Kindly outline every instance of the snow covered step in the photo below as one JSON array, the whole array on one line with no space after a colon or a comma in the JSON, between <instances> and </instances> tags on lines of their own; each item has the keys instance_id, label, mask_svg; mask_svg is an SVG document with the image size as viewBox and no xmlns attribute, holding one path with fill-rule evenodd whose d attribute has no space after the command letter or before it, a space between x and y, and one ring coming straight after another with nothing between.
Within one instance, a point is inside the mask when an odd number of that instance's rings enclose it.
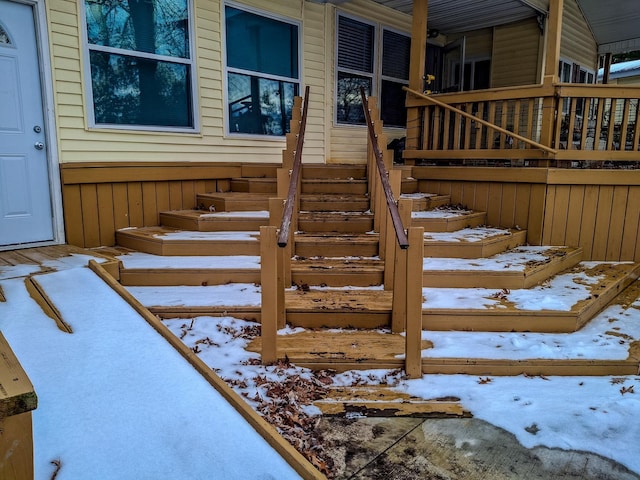
<instances>
[{"instance_id":1,"label":"snow covered step","mask_svg":"<svg viewBox=\"0 0 640 480\"><path fill-rule=\"evenodd\" d=\"M567 333L512 332L461 332L423 330L422 335L422 372L430 374L462 374L486 376L515 375L545 376L558 375L584 376L607 375L637 375L640 358L640 282L636 281L607 308L601 312L579 331ZM334 330L313 330L294 328L283 332L277 339L279 356L286 357L296 365L316 369L331 369L339 371L379 368L403 368L405 341L404 334L393 334L387 329L372 331L348 329ZM260 352L261 342L257 337L246 349L256 352ZM490 377L478 381L491 382Z\"/></svg>"},{"instance_id":2,"label":"snow covered step","mask_svg":"<svg viewBox=\"0 0 640 480\"><path fill-rule=\"evenodd\" d=\"M411 216L411 226L416 227L424 227L425 232L451 232L465 228L476 227L484 224L486 220L486 213L460 209L443 207L434 210L422 211L418 212L414 211Z\"/></svg>"},{"instance_id":3,"label":"snow covered step","mask_svg":"<svg viewBox=\"0 0 640 480\"><path fill-rule=\"evenodd\" d=\"M424 232L424 257L469 259L478 258L485 258L526 243L527 232L523 230L506 229L487 227L476 227L472 228L466 228L452 232Z\"/></svg>"},{"instance_id":4,"label":"snow covered step","mask_svg":"<svg viewBox=\"0 0 640 480\"><path fill-rule=\"evenodd\" d=\"M116 241L118 245L141 252L157 255L176 256L259 255L259 231L230 231L206 232L183 230L161 226L152 227L127 228L116 231Z\"/></svg>"},{"instance_id":5,"label":"snow covered step","mask_svg":"<svg viewBox=\"0 0 640 480\"><path fill-rule=\"evenodd\" d=\"M364 257L305 258L304 258L295 257L291 265L293 282L298 285L352 286L365 287L382 284L384 280L384 262L378 258Z\"/></svg>"},{"instance_id":6,"label":"snow covered step","mask_svg":"<svg viewBox=\"0 0 640 480\"><path fill-rule=\"evenodd\" d=\"M468 259L450 258L425 258L423 264L423 287L458 288L490 288L521 289L531 287L566 269L570 268L579 263L582 257L582 249L566 247L526 246L521 246L503 253L497 254L489 258Z\"/></svg>"},{"instance_id":7,"label":"snow covered step","mask_svg":"<svg viewBox=\"0 0 640 480\"><path fill-rule=\"evenodd\" d=\"M447 206L450 202L450 195L442 195L430 193L402 193L400 196L401 199L408 199L412 200L412 211L418 211L431 210L435 208Z\"/></svg>"},{"instance_id":8,"label":"snow covered step","mask_svg":"<svg viewBox=\"0 0 640 480\"><path fill-rule=\"evenodd\" d=\"M359 256L371 257L379 255L378 235L370 233L349 235L350 234L325 234L319 233L313 234L297 233L295 236L296 254L302 257L325 256L323 257L340 256L344 257L351 256Z\"/></svg>"},{"instance_id":9,"label":"snow covered step","mask_svg":"<svg viewBox=\"0 0 640 480\"><path fill-rule=\"evenodd\" d=\"M531 288L517 290L481 288L423 288L423 329L441 331L457 330L461 331L572 332L577 331L621 292L640 276L640 264L628 263L612 263L582 262L570 270L554 277L548 281Z\"/></svg>"},{"instance_id":10,"label":"snow covered step","mask_svg":"<svg viewBox=\"0 0 640 480\"><path fill-rule=\"evenodd\" d=\"M196 197L196 203L199 209L209 212L238 211L260 211L269 210L269 198L275 195L272 193L257 193L235 192L212 192L208 193L199 193Z\"/></svg>"},{"instance_id":11,"label":"snow covered step","mask_svg":"<svg viewBox=\"0 0 640 480\"><path fill-rule=\"evenodd\" d=\"M177 229L199 231L259 231L261 225L269 225L269 211L263 211L221 212L205 212L197 210L177 210L175 211L160 212L160 223L165 226L172 227Z\"/></svg>"},{"instance_id":12,"label":"snow covered step","mask_svg":"<svg viewBox=\"0 0 640 480\"><path fill-rule=\"evenodd\" d=\"M217 285L229 283L260 283L260 256L160 256L137 252L133 252L116 257L123 263L120 273L120 282L126 286L137 285Z\"/></svg>"},{"instance_id":13,"label":"snow covered step","mask_svg":"<svg viewBox=\"0 0 640 480\"><path fill-rule=\"evenodd\" d=\"M154 314L164 318L190 318L198 316L213 316L228 315L246 320L259 321L261 317L261 291L260 286L252 283L228 283L230 284L199 286L129 286L125 288L141 303Z\"/></svg>"}]
</instances>

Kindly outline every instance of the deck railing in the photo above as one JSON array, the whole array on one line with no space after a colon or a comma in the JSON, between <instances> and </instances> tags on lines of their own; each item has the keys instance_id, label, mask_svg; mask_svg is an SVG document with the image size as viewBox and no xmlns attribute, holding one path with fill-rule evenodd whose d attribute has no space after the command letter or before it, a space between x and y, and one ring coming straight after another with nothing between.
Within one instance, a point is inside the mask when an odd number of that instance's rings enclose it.
<instances>
[{"instance_id":1,"label":"deck railing","mask_svg":"<svg viewBox=\"0 0 640 480\"><path fill-rule=\"evenodd\" d=\"M380 257L384 259L384 288L393 292L391 323L391 330L396 333L405 331L405 372L412 378L420 377L422 373L421 348L422 316L422 278L424 247L424 231L422 227L405 229L403 224L410 225L411 219L411 200L397 201L401 190L400 170L390 170L391 162L390 156L383 153L379 143L386 145L386 140L382 131L382 126L374 99L366 97L364 89L360 90L368 132L368 158L367 167L369 182L370 205L375 217L374 228L379 234L379 247Z\"/></svg>"},{"instance_id":2,"label":"deck railing","mask_svg":"<svg viewBox=\"0 0 640 480\"><path fill-rule=\"evenodd\" d=\"M557 84L504 88L426 96L416 92L408 95L407 108L414 111L408 118L415 118L412 124L408 125L406 159L423 160L429 163L524 165L587 166L582 162L595 161L637 162L640 143L639 107L640 87L623 87L604 85Z\"/></svg>"},{"instance_id":3,"label":"deck railing","mask_svg":"<svg viewBox=\"0 0 640 480\"><path fill-rule=\"evenodd\" d=\"M260 232L261 276L261 327L262 347L261 358L264 365L277 361L277 330L284 327L286 321L285 300L285 288L291 285L291 259L293 251L293 235L297 228L297 222L300 200L300 184L302 164L302 157L309 99L309 87L306 86L304 98L295 97L290 124L290 131L287 135L282 166L277 173L277 196L269 200L270 225L261 227Z\"/></svg>"}]
</instances>

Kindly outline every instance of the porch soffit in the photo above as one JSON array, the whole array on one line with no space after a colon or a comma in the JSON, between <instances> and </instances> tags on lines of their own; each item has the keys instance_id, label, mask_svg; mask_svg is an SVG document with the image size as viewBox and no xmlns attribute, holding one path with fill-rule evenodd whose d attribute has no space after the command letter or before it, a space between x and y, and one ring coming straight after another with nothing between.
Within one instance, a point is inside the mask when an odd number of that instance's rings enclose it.
<instances>
[{"instance_id":1,"label":"porch soffit","mask_svg":"<svg viewBox=\"0 0 640 480\"><path fill-rule=\"evenodd\" d=\"M462 32L509 23L534 16L539 12L547 10L548 0L429 0L428 27L446 34ZM599 53L618 53L634 50L640 50L640 0L576 0L593 34L599 49ZM372 0L377 3L408 14L412 14L413 0ZM339 4L349 0L323 0Z\"/></svg>"}]
</instances>

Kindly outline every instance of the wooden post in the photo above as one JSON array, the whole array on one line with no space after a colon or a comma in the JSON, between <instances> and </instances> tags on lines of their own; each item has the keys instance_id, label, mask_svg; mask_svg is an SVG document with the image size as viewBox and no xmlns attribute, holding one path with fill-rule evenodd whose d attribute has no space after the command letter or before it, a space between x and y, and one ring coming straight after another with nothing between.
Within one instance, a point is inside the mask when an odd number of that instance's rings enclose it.
<instances>
[{"instance_id":1,"label":"wooden post","mask_svg":"<svg viewBox=\"0 0 640 480\"><path fill-rule=\"evenodd\" d=\"M381 259L385 260L384 277L384 289L388 290L393 288L394 268L397 243L395 232L390 214L387 208L385 208L385 235L383 236L381 230L380 237L380 255ZM400 198L402 173L400 170L391 170L389 173L389 181L394 197L398 202L400 207ZM409 225L402 221L405 228Z\"/></svg>"},{"instance_id":2,"label":"wooden post","mask_svg":"<svg viewBox=\"0 0 640 480\"><path fill-rule=\"evenodd\" d=\"M603 69L603 78L602 83L604 84L608 84L609 82L611 65L612 61L612 55L610 52L605 54Z\"/></svg>"},{"instance_id":3,"label":"wooden post","mask_svg":"<svg viewBox=\"0 0 640 480\"><path fill-rule=\"evenodd\" d=\"M409 232L409 247L406 251L406 308L405 371L410 378L420 378L422 374L421 347L422 319L422 300L424 240L424 227L410 227Z\"/></svg>"},{"instance_id":4,"label":"wooden post","mask_svg":"<svg viewBox=\"0 0 640 480\"><path fill-rule=\"evenodd\" d=\"M32 480L34 476L32 421L31 411L37 407L37 399L33 386L15 356L4 336L0 332L0 356L1 360L0 375L0 478L10 480Z\"/></svg>"},{"instance_id":5,"label":"wooden post","mask_svg":"<svg viewBox=\"0 0 640 480\"><path fill-rule=\"evenodd\" d=\"M278 248L279 260L278 259L279 271L279 275L281 276L283 285L290 286L292 285L291 261L293 246L293 232L296 228L294 225L294 219L292 219L292 227L290 231L289 240L287 246L283 248ZM269 198L269 206L270 226L279 227L283 215L285 198ZM280 327L280 322L279 321L279 328L285 327L283 323ZM284 309L284 300L282 300L282 309ZM282 318L284 318L284 313L282 313ZM285 295L283 291L281 295ZM297 220L297 216L294 216Z\"/></svg>"},{"instance_id":6,"label":"wooden post","mask_svg":"<svg viewBox=\"0 0 640 480\"><path fill-rule=\"evenodd\" d=\"M560 57L561 36L562 32L563 12L563 0L554 0L549 2L549 14L546 25L546 43L544 65L543 84L549 86L557 84L559 80L558 68ZM554 129L556 120L557 101L554 95L550 97L545 97L543 101L543 106L540 143L546 146L553 148Z\"/></svg>"},{"instance_id":7,"label":"wooden post","mask_svg":"<svg viewBox=\"0 0 640 480\"><path fill-rule=\"evenodd\" d=\"M410 58L409 85L411 89L422 92L424 89L424 79L426 63L426 53L428 33L427 25L428 11L428 0L413 0L412 25L412 30ZM420 127L419 123L420 113L420 108L409 108L407 111L407 125L406 148L414 150L419 149Z\"/></svg>"},{"instance_id":8,"label":"wooden post","mask_svg":"<svg viewBox=\"0 0 640 480\"><path fill-rule=\"evenodd\" d=\"M262 349L261 355L263 364L271 364L277 361L277 336L279 307L278 302L278 261L277 228L273 226L260 226L261 279L261 327Z\"/></svg>"},{"instance_id":9,"label":"wooden post","mask_svg":"<svg viewBox=\"0 0 640 480\"><path fill-rule=\"evenodd\" d=\"M404 331L406 327L407 304L405 294L407 287L407 259L406 250L402 250L394 239L394 257L395 265L393 278L392 278L394 294L392 298L392 323L391 328L393 333L399 333ZM413 202L409 199L400 199L398 205L398 209L403 225L408 228L411 224L411 213ZM423 237L422 242L425 242Z\"/></svg>"}]
</instances>

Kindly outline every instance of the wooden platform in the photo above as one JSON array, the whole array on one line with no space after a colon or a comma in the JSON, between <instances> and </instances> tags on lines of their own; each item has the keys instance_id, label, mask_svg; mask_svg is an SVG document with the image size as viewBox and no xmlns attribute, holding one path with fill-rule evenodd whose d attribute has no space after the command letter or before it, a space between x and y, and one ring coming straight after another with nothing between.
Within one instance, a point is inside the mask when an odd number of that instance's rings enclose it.
<instances>
[{"instance_id":1,"label":"wooden platform","mask_svg":"<svg viewBox=\"0 0 640 480\"><path fill-rule=\"evenodd\" d=\"M486 224L486 212L470 212L460 211L454 215L447 217L443 216L439 217L428 217L420 216L421 212L412 212L411 226L416 227L423 227L426 232L451 232L467 228L475 227Z\"/></svg>"},{"instance_id":2,"label":"wooden platform","mask_svg":"<svg viewBox=\"0 0 640 480\"><path fill-rule=\"evenodd\" d=\"M483 227L478 227L475 239L473 229L465 229L468 238L461 234L458 239L443 239L443 236L433 232L425 232L424 253L424 257L443 258L487 258L504 251L526 243L527 232L524 230L505 229L505 230L494 229L485 235Z\"/></svg>"},{"instance_id":3,"label":"wooden platform","mask_svg":"<svg viewBox=\"0 0 640 480\"><path fill-rule=\"evenodd\" d=\"M326 257L359 257L357 256L372 257L377 256L379 252L378 243L379 236L376 234L364 234L354 235L344 234L340 235L336 234L323 234L320 232L315 234L307 233L300 233L295 235L296 251L297 255L303 257L321 256Z\"/></svg>"},{"instance_id":4,"label":"wooden platform","mask_svg":"<svg viewBox=\"0 0 640 480\"><path fill-rule=\"evenodd\" d=\"M464 262L469 264L468 269L429 269L429 260L425 258L423 274L423 287L455 288L476 288L521 289L532 287L564 270L568 269L579 263L582 257L582 250L578 248L562 247L551 247L543 253L547 260L539 261L532 261L523 265L521 269L512 268L507 264L501 263L502 269L485 270L480 267L473 268L474 261ZM458 259L450 259L451 263Z\"/></svg>"},{"instance_id":5,"label":"wooden platform","mask_svg":"<svg viewBox=\"0 0 640 480\"><path fill-rule=\"evenodd\" d=\"M199 209L208 212L235 211L257 211L269 209L269 198L275 195L272 193L255 193L235 192L231 191L229 192L219 192L199 193L196 197L196 203Z\"/></svg>"},{"instance_id":6,"label":"wooden platform","mask_svg":"<svg viewBox=\"0 0 640 480\"><path fill-rule=\"evenodd\" d=\"M340 234L355 233L365 233L373 230L373 215L369 213L357 212L309 212L301 211L299 217L299 230L307 233L330 232L336 232Z\"/></svg>"},{"instance_id":7,"label":"wooden platform","mask_svg":"<svg viewBox=\"0 0 640 480\"><path fill-rule=\"evenodd\" d=\"M180 256L189 255L204 256L217 255L221 256L232 255L259 255L259 231L250 232L192 232L164 226L129 228L116 231L116 240L118 245L134 250L156 255L171 256Z\"/></svg>"},{"instance_id":8,"label":"wooden platform","mask_svg":"<svg viewBox=\"0 0 640 480\"><path fill-rule=\"evenodd\" d=\"M236 212L225 214L225 212L214 213L195 210L179 210L173 211L161 212L159 216L161 225L183 230L204 231L259 231L261 225L269 225L269 217L268 212Z\"/></svg>"},{"instance_id":9,"label":"wooden platform","mask_svg":"<svg viewBox=\"0 0 640 480\"><path fill-rule=\"evenodd\" d=\"M323 285L336 287L341 286L352 286L365 287L383 284L384 266L382 261L378 259L356 257L358 258L331 258L309 259L295 259L291 265L293 282L299 285L303 284L312 285Z\"/></svg>"}]
</instances>

